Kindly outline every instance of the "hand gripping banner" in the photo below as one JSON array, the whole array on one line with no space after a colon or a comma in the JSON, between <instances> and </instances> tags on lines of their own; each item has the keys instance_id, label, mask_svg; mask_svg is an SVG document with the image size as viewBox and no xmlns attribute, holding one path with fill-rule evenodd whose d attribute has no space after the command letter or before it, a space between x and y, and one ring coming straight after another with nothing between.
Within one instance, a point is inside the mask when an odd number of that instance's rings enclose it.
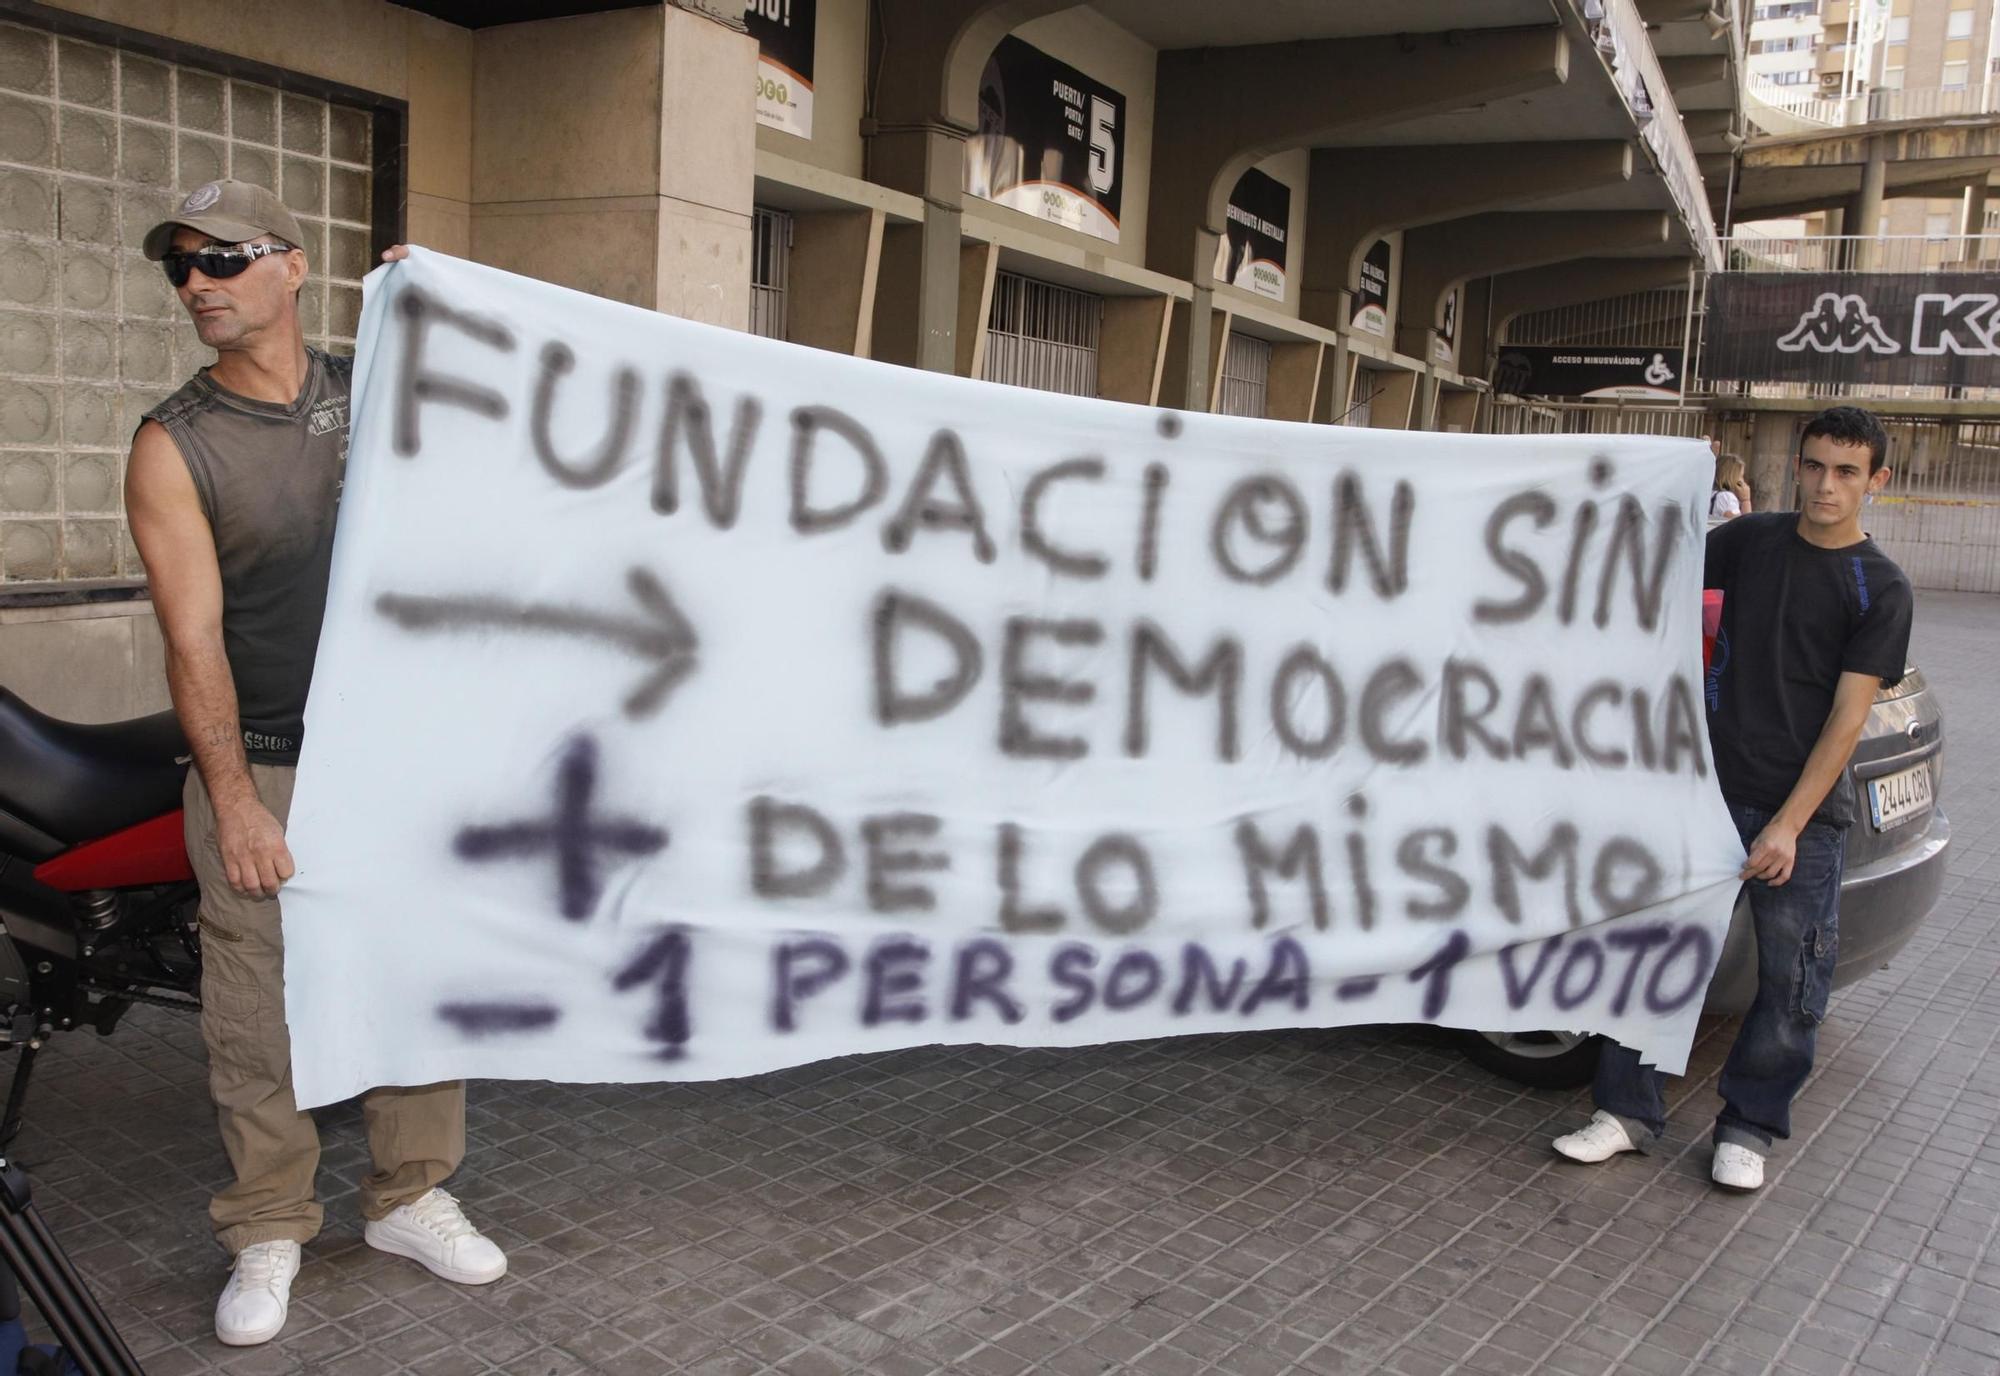
<instances>
[{"instance_id":1,"label":"hand gripping banner","mask_svg":"<svg viewBox=\"0 0 2000 1376\"><path fill-rule=\"evenodd\" d=\"M628 1081L736 1076L842 1054L943 1042L1067 1045L1215 1030L1415 1021L1483 1028L1601 1030L1680 1070L1735 897L1742 851L1713 780L1700 704L1700 565L1710 452L1698 442L1642 437L1466 437L1234 419L1053 395L913 371L701 326L421 251L370 276L357 361L352 450L290 834L299 872L284 892L288 1006L298 1101L316 1106L373 1086L477 1077Z\"/></svg>"}]
</instances>

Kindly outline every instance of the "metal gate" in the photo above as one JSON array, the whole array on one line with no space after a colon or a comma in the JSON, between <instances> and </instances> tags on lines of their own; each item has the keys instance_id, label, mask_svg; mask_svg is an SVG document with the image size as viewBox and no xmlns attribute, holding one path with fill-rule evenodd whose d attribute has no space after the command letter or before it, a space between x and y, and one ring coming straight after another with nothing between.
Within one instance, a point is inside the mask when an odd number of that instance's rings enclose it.
<instances>
[{"instance_id":1,"label":"metal gate","mask_svg":"<svg viewBox=\"0 0 2000 1376\"><path fill-rule=\"evenodd\" d=\"M1863 512L1863 526L1918 588L2000 594L2000 421L1899 420L1884 418L1890 437L1889 465L1896 471L1888 490Z\"/></svg>"},{"instance_id":2,"label":"metal gate","mask_svg":"<svg viewBox=\"0 0 2000 1376\"><path fill-rule=\"evenodd\" d=\"M1377 370L1364 367L1356 367L1350 405L1343 415L1335 418L1335 423L1361 428L1369 428L1372 424L1372 403L1381 386L1377 379Z\"/></svg>"},{"instance_id":3,"label":"metal gate","mask_svg":"<svg viewBox=\"0 0 2000 1376\"><path fill-rule=\"evenodd\" d=\"M1102 297L1005 271L996 275L987 333L983 375L987 380L1082 396L1096 396L1098 348L1103 308Z\"/></svg>"},{"instance_id":4,"label":"metal gate","mask_svg":"<svg viewBox=\"0 0 2000 1376\"><path fill-rule=\"evenodd\" d=\"M1268 385L1273 346L1269 341L1257 337L1231 332L1224 350L1218 410L1220 414L1263 418L1268 413Z\"/></svg>"},{"instance_id":5,"label":"metal gate","mask_svg":"<svg viewBox=\"0 0 2000 1376\"><path fill-rule=\"evenodd\" d=\"M788 212L765 206L755 206L753 214L753 240L750 325L751 333L780 340L787 337L787 300L790 250L792 237L792 217Z\"/></svg>"},{"instance_id":6,"label":"metal gate","mask_svg":"<svg viewBox=\"0 0 2000 1376\"><path fill-rule=\"evenodd\" d=\"M1510 398L1495 399L1488 404L1483 432L1497 434L1640 434L1698 438L1713 432L1713 417L1704 407L1584 402L1532 401Z\"/></svg>"}]
</instances>

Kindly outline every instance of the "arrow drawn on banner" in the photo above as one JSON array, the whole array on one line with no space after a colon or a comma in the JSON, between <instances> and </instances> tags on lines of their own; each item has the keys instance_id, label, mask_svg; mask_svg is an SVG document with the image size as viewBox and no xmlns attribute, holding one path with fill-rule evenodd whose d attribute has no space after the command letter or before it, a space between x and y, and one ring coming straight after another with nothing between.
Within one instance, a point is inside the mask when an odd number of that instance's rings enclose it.
<instances>
[{"instance_id":1,"label":"arrow drawn on banner","mask_svg":"<svg viewBox=\"0 0 2000 1376\"><path fill-rule=\"evenodd\" d=\"M656 665L624 701L624 712L635 720L652 715L696 668L698 641L694 629L657 576L638 566L628 572L627 585L642 615L624 617L572 607L515 603L489 596L419 596L385 592L376 600L377 611L406 630L451 632L484 628L563 635L618 644Z\"/></svg>"}]
</instances>

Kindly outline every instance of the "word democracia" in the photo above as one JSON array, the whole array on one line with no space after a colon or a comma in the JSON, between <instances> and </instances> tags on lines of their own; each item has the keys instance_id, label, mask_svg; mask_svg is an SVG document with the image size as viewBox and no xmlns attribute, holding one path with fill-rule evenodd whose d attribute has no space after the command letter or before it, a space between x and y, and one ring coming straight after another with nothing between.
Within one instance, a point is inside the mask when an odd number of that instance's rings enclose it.
<instances>
[{"instance_id":1,"label":"word democracia","mask_svg":"<svg viewBox=\"0 0 2000 1376\"><path fill-rule=\"evenodd\" d=\"M1603 678L1564 692L1546 674L1530 672L1505 680L1471 657L1450 657L1433 670L1399 654L1354 672L1311 643L1297 643L1260 662L1258 648L1226 632L1191 650L1149 620L1132 624L1115 659L1112 711L1099 713L1100 683L1058 666L1055 656L1092 656L1108 640L1104 623L1088 618L1005 617L996 628L997 654L989 655L976 628L938 603L893 588L878 595L871 617L874 715L881 728L908 727L956 713L979 691L994 659L990 688L999 752L1016 759L1077 760L1111 748L1135 760L1154 752L1153 712L1163 693L1214 701L1213 757L1224 764L1244 759L1246 736L1299 761L1325 761L1352 747L1380 766L1412 767L1433 759L1456 763L1474 760L1708 776L1704 731L1694 686L1680 674L1656 689ZM1093 742L1077 723L1111 718L1118 739ZM921 673L904 667L921 659Z\"/></svg>"}]
</instances>

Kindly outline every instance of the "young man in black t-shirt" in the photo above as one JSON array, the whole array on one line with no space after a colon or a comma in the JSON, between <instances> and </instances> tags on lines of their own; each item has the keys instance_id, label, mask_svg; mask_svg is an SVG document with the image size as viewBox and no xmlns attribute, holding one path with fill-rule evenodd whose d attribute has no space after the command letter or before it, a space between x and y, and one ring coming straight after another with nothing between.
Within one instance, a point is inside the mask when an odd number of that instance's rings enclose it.
<instances>
[{"instance_id":1,"label":"young man in black t-shirt","mask_svg":"<svg viewBox=\"0 0 2000 1376\"><path fill-rule=\"evenodd\" d=\"M1721 620L1705 685L1710 735L1719 785L1748 852L1742 875L1748 886L1758 952L1759 986L1719 1079L1724 1108L1715 1125L1712 1177L1727 1189L1754 1190L1764 1182L1764 1158L1774 1138L1789 1137L1789 1105L1812 1069L1817 1025L1824 1014L1835 960L1845 834L1854 817L1843 775L1880 687L1903 678L1914 603L1907 578L1864 534L1859 519L1865 499L1887 486L1886 433L1872 413L1843 405L1821 412L1805 427L1796 464L1801 510L1739 516L1707 536L1704 585L1724 591ZM1624 1046L1606 1043L1593 1088L1597 1111L1588 1126L1554 1141L1559 1154L1585 1163L1649 1147L1664 1130L1663 1076Z\"/></svg>"}]
</instances>

